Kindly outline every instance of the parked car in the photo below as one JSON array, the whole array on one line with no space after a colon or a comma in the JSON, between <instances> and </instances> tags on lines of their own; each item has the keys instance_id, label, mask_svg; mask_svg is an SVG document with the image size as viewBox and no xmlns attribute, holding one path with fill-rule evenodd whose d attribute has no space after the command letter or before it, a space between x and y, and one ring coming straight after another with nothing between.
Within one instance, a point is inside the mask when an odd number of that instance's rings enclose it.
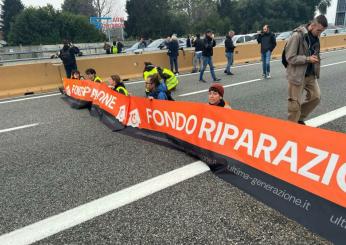
<instances>
[{"instance_id":1,"label":"parked car","mask_svg":"<svg viewBox=\"0 0 346 245\"><path fill-rule=\"evenodd\" d=\"M279 34L276 38L276 40L286 40L291 37L291 36L293 32L291 31L286 31L288 32L283 32Z\"/></svg>"},{"instance_id":2,"label":"parked car","mask_svg":"<svg viewBox=\"0 0 346 245\"><path fill-rule=\"evenodd\" d=\"M327 29L321 33L321 35L322 37L327 36L334 35L338 33L338 29L332 28L334 29Z\"/></svg>"},{"instance_id":3,"label":"parked car","mask_svg":"<svg viewBox=\"0 0 346 245\"><path fill-rule=\"evenodd\" d=\"M125 52L126 53L132 53L136 50L138 49L140 42L136 42L136 43L131 46L131 47L126 49ZM147 43L147 47L149 44L149 40L144 41Z\"/></svg>"},{"instance_id":4,"label":"parked car","mask_svg":"<svg viewBox=\"0 0 346 245\"><path fill-rule=\"evenodd\" d=\"M233 43L236 44L234 45L239 44L253 41L253 39L250 35L246 34L247 35L237 35L233 36L232 41L233 39Z\"/></svg>"},{"instance_id":5,"label":"parked car","mask_svg":"<svg viewBox=\"0 0 346 245\"><path fill-rule=\"evenodd\" d=\"M154 51L163 50L167 49L166 44L166 39L159 39L155 40L146 47L147 48L141 49L137 49L133 52L136 53L149 52ZM181 48L186 48L186 38L181 38L179 39L178 40L180 49Z\"/></svg>"}]
</instances>

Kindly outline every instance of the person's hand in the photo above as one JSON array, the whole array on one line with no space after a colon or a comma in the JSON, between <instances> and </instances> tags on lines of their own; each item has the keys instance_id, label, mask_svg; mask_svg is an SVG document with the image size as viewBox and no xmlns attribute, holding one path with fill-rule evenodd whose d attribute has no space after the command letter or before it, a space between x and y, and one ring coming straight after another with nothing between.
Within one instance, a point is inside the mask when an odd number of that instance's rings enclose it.
<instances>
[{"instance_id":1,"label":"person's hand","mask_svg":"<svg viewBox=\"0 0 346 245\"><path fill-rule=\"evenodd\" d=\"M309 57L308 58L309 63L310 63L314 64L319 63L319 59L318 56L314 55L313 55Z\"/></svg>"}]
</instances>

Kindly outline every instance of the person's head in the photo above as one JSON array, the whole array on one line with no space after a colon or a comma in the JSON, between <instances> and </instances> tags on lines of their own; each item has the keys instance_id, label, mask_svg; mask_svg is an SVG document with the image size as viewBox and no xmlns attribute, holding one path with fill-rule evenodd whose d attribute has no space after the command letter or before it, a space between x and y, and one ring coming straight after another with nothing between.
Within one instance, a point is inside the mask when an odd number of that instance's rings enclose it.
<instances>
[{"instance_id":1,"label":"person's head","mask_svg":"<svg viewBox=\"0 0 346 245\"><path fill-rule=\"evenodd\" d=\"M205 34L207 36L205 37L210 37L211 38L213 34L213 32L211 30L207 30Z\"/></svg>"},{"instance_id":2,"label":"person's head","mask_svg":"<svg viewBox=\"0 0 346 245\"><path fill-rule=\"evenodd\" d=\"M69 40L65 39L63 41L63 47L64 49L68 49L70 45L70 44Z\"/></svg>"},{"instance_id":3,"label":"person's head","mask_svg":"<svg viewBox=\"0 0 346 245\"><path fill-rule=\"evenodd\" d=\"M176 41L179 39L177 37L174 33L171 38L171 40Z\"/></svg>"},{"instance_id":4,"label":"person's head","mask_svg":"<svg viewBox=\"0 0 346 245\"><path fill-rule=\"evenodd\" d=\"M116 46L117 45L117 41L113 41L113 45Z\"/></svg>"},{"instance_id":5,"label":"person's head","mask_svg":"<svg viewBox=\"0 0 346 245\"><path fill-rule=\"evenodd\" d=\"M232 30L228 32L228 35L231 39L235 34L236 33Z\"/></svg>"},{"instance_id":6,"label":"person's head","mask_svg":"<svg viewBox=\"0 0 346 245\"><path fill-rule=\"evenodd\" d=\"M159 74L153 74L155 75L148 76L148 77L145 82L145 86L147 90L151 92L154 91L157 86L159 86L160 82L160 78Z\"/></svg>"},{"instance_id":7,"label":"person's head","mask_svg":"<svg viewBox=\"0 0 346 245\"><path fill-rule=\"evenodd\" d=\"M223 86L219 83L214 83L210 86L208 94L208 101L210 105L218 105L223 98L224 94L224 90Z\"/></svg>"},{"instance_id":8,"label":"person's head","mask_svg":"<svg viewBox=\"0 0 346 245\"><path fill-rule=\"evenodd\" d=\"M93 81L94 80L96 76L96 71L92 68L88 68L90 69L87 69L85 73L86 73L88 79Z\"/></svg>"},{"instance_id":9,"label":"person's head","mask_svg":"<svg viewBox=\"0 0 346 245\"><path fill-rule=\"evenodd\" d=\"M196 34L196 38L199 39L200 39L200 34Z\"/></svg>"},{"instance_id":10,"label":"person's head","mask_svg":"<svg viewBox=\"0 0 346 245\"><path fill-rule=\"evenodd\" d=\"M80 80L81 76L79 71L77 70L73 70L71 73L71 75L72 79L76 79Z\"/></svg>"},{"instance_id":11,"label":"person's head","mask_svg":"<svg viewBox=\"0 0 346 245\"><path fill-rule=\"evenodd\" d=\"M120 83L121 83L121 79L119 75L115 74L117 75L111 75L111 84L110 85L114 87L115 86Z\"/></svg>"},{"instance_id":12,"label":"person's head","mask_svg":"<svg viewBox=\"0 0 346 245\"><path fill-rule=\"evenodd\" d=\"M328 27L328 22L327 18L323 15L320 15L316 17L311 22L308 27L308 31L310 31L314 37L319 37L324 30Z\"/></svg>"},{"instance_id":13,"label":"person's head","mask_svg":"<svg viewBox=\"0 0 346 245\"><path fill-rule=\"evenodd\" d=\"M262 30L263 30L264 33L268 33L270 31L269 26L270 25L264 25Z\"/></svg>"},{"instance_id":14,"label":"person's head","mask_svg":"<svg viewBox=\"0 0 346 245\"><path fill-rule=\"evenodd\" d=\"M144 40L144 38L142 36L140 39L140 42L143 42Z\"/></svg>"},{"instance_id":15,"label":"person's head","mask_svg":"<svg viewBox=\"0 0 346 245\"><path fill-rule=\"evenodd\" d=\"M153 69L155 66L150 62L144 62L144 71L142 72L147 71L149 71Z\"/></svg>"}]
</instances>

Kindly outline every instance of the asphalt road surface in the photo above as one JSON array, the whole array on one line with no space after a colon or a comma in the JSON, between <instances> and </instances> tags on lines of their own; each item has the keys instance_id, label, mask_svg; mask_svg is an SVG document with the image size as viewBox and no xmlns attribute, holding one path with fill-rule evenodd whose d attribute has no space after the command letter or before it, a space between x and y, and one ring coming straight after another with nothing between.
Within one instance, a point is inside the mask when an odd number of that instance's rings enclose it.
<instances>
[{"instance_id":1,"label":"asphalt road surface","mask_svg":"<svg viewBox=\"0 0 346 245\"><path fill-rule=\"evenodd\" d=\"M117 133L113 133L95 118L91 117L87 110L73 110L62 100L60 95L55 93L37 96L4 100L0 101L0 177L1 181L0 196L0 236L19 229L125 189L193 163L197 160L179 151ZM219 179L209 171L205 172L137 200L67 229L60 229L57 234L43 237L37 244L329 244L329 242L229 184ZM217 73L225 87L225 99L230 101L233 108L277 118L285 119L287 109L287 83L281 62L273 60L272 65L272 79L266 80L261 79L261 64L248 64L233 68L234 76L226 76L221 68ZM345 91L346 49L323 54L323 65L320 82L322 97L321 103L311 116L313 118L346 106ZM177 100L206 102L209 84L199 83L197 74L180 75L180 84L174 96ZM321 125L326 129L346 133L346 117L344 116ZM140 81L129 81L126 86L133 95L144 95L144 83ZM129 193L125 192L123 196L117 196L119 202L129 197ZM210 73L205 73L205 79L211 82ZM68 220L75 217L64 216ZM54 225L51 221L46 226Z\"/></svg>"}]
</instances>

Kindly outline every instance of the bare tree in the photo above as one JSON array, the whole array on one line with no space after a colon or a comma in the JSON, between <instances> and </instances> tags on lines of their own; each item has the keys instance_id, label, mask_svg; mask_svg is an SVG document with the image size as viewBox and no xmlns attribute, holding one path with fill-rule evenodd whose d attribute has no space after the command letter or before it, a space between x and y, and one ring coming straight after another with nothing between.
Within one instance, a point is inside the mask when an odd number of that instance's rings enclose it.
<instances>
[{"instance_id":1,"label":"bare tree","mask_svg":"<svg viewBox=\"0 0 346 245\"><path fill-rule=\"evenodd\" d=\"M104 17L111 13L112 7L112 2L114 1L106 0L93 0L93 6L95 7L96 11L98 17Z\"/></svg>"}]
</instances>

